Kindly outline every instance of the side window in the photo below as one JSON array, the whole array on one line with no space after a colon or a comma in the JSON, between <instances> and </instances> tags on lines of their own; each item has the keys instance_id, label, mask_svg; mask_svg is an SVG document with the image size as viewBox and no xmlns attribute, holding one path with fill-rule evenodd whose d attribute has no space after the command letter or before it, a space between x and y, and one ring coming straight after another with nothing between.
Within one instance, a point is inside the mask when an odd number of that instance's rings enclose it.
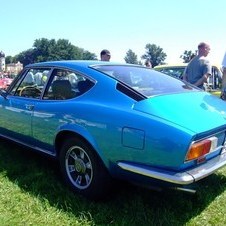
<instances>
[{"instance_id":1,"label":"side window","mask_svg":"<svg viewBox=\"0 0 226 226\"><path fill-rule=\"evenodd\" d=\"M69 70L59 69L54 69L54 70L51 77L51 81L44 95L44 99L49 100L62 100L71 99L78 96L82 94L81 90L84 92L89 89L95 84L83 76L79 74L77 74ZM82 86L82 83L86 83L84 82L91 83L91 86L84 84Z\"/></svg>"},{"instance_id":2,"label":"side window","mask_svg":"<svg viewBox=\"0 0 226 226\"><path fill-rule=\"evenodd\" d=\"M14 87L10 93L12 94L10 95L20 96L28 98L36 98L36 99L40 98L41 94L43 90L49 75L50 69L29 69L29 70L25 72L17 82L17 83Z\"/></svg>"}]
</instances>

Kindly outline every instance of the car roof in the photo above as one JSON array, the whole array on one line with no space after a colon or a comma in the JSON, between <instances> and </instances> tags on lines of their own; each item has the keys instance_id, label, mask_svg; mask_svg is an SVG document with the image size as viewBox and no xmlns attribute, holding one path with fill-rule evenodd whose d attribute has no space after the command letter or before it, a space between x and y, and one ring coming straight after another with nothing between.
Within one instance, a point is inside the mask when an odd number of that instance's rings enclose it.
<instances>
[{"instance_id":1,"label":"car roof","mask_svg":"<svg viewBox=\"0 0 226 226\"><path fill-rule=\"evenodd\" d=\"M41 62L27 65L26 67L41 67L39 66L48 67L48 66L55 67L53 66L60 67L58 66L67 67L72 67L77 66L88 67L94 65L125 65L125 63L112 62L92 60L64 60L60 61L53 61ZM128 65L127 63L126 65Z\"/></svg>"}]
</instances>

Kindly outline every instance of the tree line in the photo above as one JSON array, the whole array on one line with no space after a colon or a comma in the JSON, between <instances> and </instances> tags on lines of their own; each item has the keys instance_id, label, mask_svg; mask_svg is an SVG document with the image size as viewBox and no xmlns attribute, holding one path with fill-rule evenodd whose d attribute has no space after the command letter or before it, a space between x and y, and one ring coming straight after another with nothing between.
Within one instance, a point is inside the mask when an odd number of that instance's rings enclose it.
<instances>
[{"instance_id":1,"label":"tree line","mask_svg":"<svg viewBox=\"0 0 226 226\"><path fill-rule=\"evenodd\" d=\"M65 60L97 60L96 54L90 52L82 48L76 46L70 43L69 40L63 39L57 39L59 40L42 38L34 41L33 47L22 52L14 56L6 56L6 64L20 62L25 66L29 64L34 63L46 61ZM161 47L154 44L146 44L145 48L145 52L139 61L136 54L130 49L126 52L124 59L126 63L135 64L142 64L140 60L147 60L147 59L151 61L153 66L164 64L164 62L167 56ZM185 50L183 54L179 57L182 58L185 63L189 62L196 52L189 51Z\"/></svg>"}]
</instances>

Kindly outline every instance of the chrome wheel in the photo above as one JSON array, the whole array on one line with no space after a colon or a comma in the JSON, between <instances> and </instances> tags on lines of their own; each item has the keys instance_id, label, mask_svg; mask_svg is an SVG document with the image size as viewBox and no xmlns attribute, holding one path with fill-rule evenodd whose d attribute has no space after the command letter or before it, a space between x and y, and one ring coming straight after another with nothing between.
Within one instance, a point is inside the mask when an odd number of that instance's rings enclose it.
<instances>
[{"instance_id":1,"label":"chrome wheel","mask_svg":"<svg viewBox=\"0 0 226 226\"><path fill-rule=\"evenodd\" d=\"M89 186L92 181L93 175L93 170L91 161L86 151L82 148L78 146L72 146L67 152L65 158L65 166L68 177L73 185L79 189L85 189Z\"/></svg>"},{"instance_id":2,"label":"chrome wheel","mask_svg":"<svg viewBox=\"0 0 226 226\"><path fill-rule=\"evenodd\" d=\"M73 191L93 200L103 199L110 189L111 185L111 178L101 160L94 150L91 145L84 141L76 137L68 137L64 142L61 147L59 155L60 164L62 175L65 181Z\"/></svg>"}]
</instances>

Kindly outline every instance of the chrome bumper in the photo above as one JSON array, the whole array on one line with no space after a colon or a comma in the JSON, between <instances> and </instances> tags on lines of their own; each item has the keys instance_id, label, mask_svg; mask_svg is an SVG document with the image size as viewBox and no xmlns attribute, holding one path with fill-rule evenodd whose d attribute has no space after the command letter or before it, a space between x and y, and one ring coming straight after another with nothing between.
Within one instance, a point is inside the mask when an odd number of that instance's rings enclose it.
<instances>
[{"instance_id":1,"label":"chrome bumper","mask_svg":"<svg viewBox=\"0 0 226 226\"><path fill-rule=\"evenodd\" d=\"M157 169L152 167L142 166L131 163L122 162L118 162L118 166L124 170L128 171L145 176L172 183L180 185L187 185L195 182L212 174L217 170L226 165L226 152L225 152L220 155L210 160L205 163L201 164L193 169L187 171L181 172L174 172L165 170Z\"/></svg>"}]
</instances>

